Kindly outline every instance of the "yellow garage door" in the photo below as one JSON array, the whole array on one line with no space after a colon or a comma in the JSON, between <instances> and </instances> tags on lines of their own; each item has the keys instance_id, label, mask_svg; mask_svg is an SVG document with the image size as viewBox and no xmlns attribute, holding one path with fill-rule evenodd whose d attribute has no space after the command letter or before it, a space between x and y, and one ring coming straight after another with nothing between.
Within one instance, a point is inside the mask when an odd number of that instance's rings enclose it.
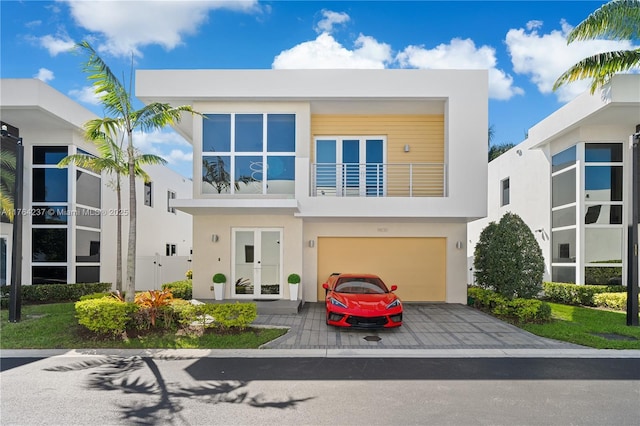
<instances>
[{"instance_id":1,"label":"yellow garage door","mask_svg":"<svg viewBox=\"0 0 640 426\"><path fill-rule=\"evenodd\" d=\"M318 300L324 300L324 291L322 285L330 274L335 272L368 273L379 275L388 286L399 285L396 293L403 301L446 301L446 238L368 237L318 237Z\"/></svg>"}]
</instances>

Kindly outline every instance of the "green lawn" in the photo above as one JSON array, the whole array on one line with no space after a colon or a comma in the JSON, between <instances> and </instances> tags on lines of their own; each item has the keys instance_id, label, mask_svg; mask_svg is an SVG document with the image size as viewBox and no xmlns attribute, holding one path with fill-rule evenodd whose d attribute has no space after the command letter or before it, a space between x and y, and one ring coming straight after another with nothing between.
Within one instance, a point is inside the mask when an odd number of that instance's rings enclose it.
<instances>
[{"instance_id":1,"label":"green lawn","mask_svg":"<svg viewBox=\"0 0 640 426\"><path fill-rule=\"evenodd\" d=\"M553 303L549 303L552 309L552 322L545 324L533 324L521 325L520 327L530 332L540 336L600 349L640 349L640 327L626 326L626 313L598 309L564 305ZM598 334L608 335L609 338L598 336ZM627 338L631 340L621 340Z\"/></svg>"},{"instance_id":2,"label":"green lawn","mask_svg":"<svg viewBox=\"0 0 640 426\"><path fill-rule=\"evenodd\" d=\"M60 349L105 348L141 349L150 348L165 349L192 348L215 349L250 349L255 348L286 333L287 329L252 329L236 334L222 334L206 333L200 337L190 336L178 336L174 333L153 334L138 338L131 338L126 341L119 339L92 339L82 326L78 325L75 315L74 303L60 303L56 304L34 305L23 306L22 310L21 321L17 323L8 323L8 313L7 309L0 311L0 349Z\"/></svg>"}]
</instances>

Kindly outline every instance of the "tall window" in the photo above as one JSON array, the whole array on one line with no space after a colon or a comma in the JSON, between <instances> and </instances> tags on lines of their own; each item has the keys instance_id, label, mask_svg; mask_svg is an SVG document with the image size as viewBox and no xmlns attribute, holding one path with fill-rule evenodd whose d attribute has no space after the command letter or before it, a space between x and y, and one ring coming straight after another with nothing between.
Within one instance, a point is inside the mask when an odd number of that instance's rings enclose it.
<instances>
[{"instance_id":1,"label":"tall window","mask_svg":"<svg viewBox=\"0 0 640 426\"><path fill-rule=\"evenodd\" d=\"M556 282L566 282L571 283L576 282L576 263L578 253L576 243L577 222L576 217L577 206L576 201L576 164L577 154L576 145L552 156L552 191L551 195L552 201L552 233L551 237L552 249L552 280Z\"/></svg>"},{"instance_id":2,"label":"tall window","mask_svg":"<svg viewBox=\"0 0 640 426\"><path fill-rule=\"evenodd\" d=\"M31 234L32 248L31 259L33 284L60 283L67 283L68 251L69 218L68 213L70 206L68 192L69 170L57 167L58 162L68 155L68 146L34 146L32 152L33 156L32 175L32 197Z\"/></svg>"},{"instance_id":3,"label":"tall window","mask_svg":"<svg viewBox=\"0 0 640 426\"><path fill-rule=\"evenodd\" d=\"M175 256L176 254L176 245L174 244L166 244L166 256Z\"/></svg>"},{"instance_id":4,"label":"tall window","mask_svg":"<svg viewBox=\"0 0 640 426\"><path fill-rule=\"evenodd\" d=\"M507 178L501 181L501 206L505 206L509 204L510 202L510 180L511 179Z\"/></svg>"},{"instance_id":5,"label":"tall window","mask_svg":"<svg viewBox=\"0 0 640 426\"><path fill-rule=\"evenodd\" d=\"M171 201L172 200L176 198L176 194L174 191L168 190L167 193L167 210L168 212L176 214L176 209L170 205Z\"/></svg>"},{"instance_id":6,"label":"tall window","mask_svg":"<svg viewBox=\"0 0 640 426\"><path fill-rule=\"evenodd\" d=\"M623 238L622 214L623 210L623 146L619 143L585 143L584 192L585 214L584 220L585 262L585 284L609 284L621 279L622 272Z\"/></svg>"},{"instance_id":7,"label":"tall window","mask_svg":"<svg viewBox=\"0 0 640 426\"><path fill-rule=\"evenodd\" d=\"M295 191L295 114L207 114L203 120L202 194L270 194L293 195Z\"/></svg>"},{"instance_id":8,"label":"tall window","mask_svg":"<svg viewBox=\"0 0 640 426\"><path fill-rule=\"evenodd\" d=\"M144 183L144 204L147 206L152 207L152 182L149 181Z\"/></svg>"}]
</instances>

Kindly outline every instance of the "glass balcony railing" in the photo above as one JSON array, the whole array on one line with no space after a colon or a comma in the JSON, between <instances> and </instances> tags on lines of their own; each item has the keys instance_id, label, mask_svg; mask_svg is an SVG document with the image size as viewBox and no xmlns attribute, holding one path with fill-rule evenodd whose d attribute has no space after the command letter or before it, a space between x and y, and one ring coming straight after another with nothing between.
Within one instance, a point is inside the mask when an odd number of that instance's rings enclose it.
<instances>
[{"instance_id":1,"label":"glass balcony railing","mask_svg":"<svg viewBox=\"0 0 640 426\"><path fill-rule=\"evenodd\" d=\"M311 170L311 196L354 197L442 197L446 195L446 164L440 163L396 163L392 164L372 163L313 163Z\"/></svg>"}]
</instances>

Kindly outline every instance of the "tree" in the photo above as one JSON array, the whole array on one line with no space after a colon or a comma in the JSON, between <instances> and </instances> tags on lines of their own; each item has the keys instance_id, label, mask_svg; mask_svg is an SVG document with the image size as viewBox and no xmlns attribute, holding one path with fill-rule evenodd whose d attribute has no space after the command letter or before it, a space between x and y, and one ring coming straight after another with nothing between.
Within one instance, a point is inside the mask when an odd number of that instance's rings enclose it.
<instances>
[{"instance_id":1,"label":"tree","mask_svg":"<svg viewBox=\"0 0 640 426\"><path fill-rule=\"evenodd\" d=\"M71 164L99 172L105 172L109 174L115 174L115 186L117 201L117 232L116 255L116 290L122 293L122 220L121 177L128 175L128 163L122 147L123 141L121 137L119 144L104 133L95 131L96 127L90 122L84 127L94 130L85 132L85 139L94 143L98 151L99 157L88 154L77 154L69 155L58 162L58 167L65 167ZM135 169L136 177L142 177L146 183L150 178L142 168L142 165L165 164L165 160L158 156L147 154L141 154L136 150L135 163Z\"/></svg>"},{"instance_id":2,"label":"tree","mask_svg":"<svg viewBox=\"0 0 640 426\"><path fill-rule=\"evenodd\" d=\"M16 157L14 153L8 150L2 150L2 154L0 157L1 164L0 171L0 214L5 214L11 223L13 222L15 209L14 198L16 171Z\"/></svg>"},{"instance_id":3,"label":"tree","mask_svg":"<svg viewBox=\"0 0 640 426\"><path fill-rule=\"evenodd\" d=\"M512 299L517 297L528 298L535 297L542 289L542 281L544 270L544 261L541 250L531 230L518 215L511 213L506 213L497 224L491 222L483 231L474 253L474 264L476 280L479 286L493 290L505 297Z\"/></svg>"},{"instance_id":4,"label":"tree","mask_svg":"<svg viewBox=\"0 0 640 426\"><path fill-rule=\"evenodd\" d=\"M615 0L605 4L591 14L570 32L567 38L567 44L577 41L591 40L595 39L622 40L627 39L631 40L640 38L640 0ZM583 59L564 72L557 80L552 89L556 90L563 85L578 80L592 78L591 95L599 87L607 83L614 74L640 66L640 48L629 50L623 50L599 53Z\"/></svg>"},{"instance_id":5,"label":"tree","mask_svg":"<svg viewBox=\"0 0 640 426\"><path fill-rule=\"evenodd\" d=\"M127 86L120 81L87 41L82 41L76 47L88 55L88 59L83 67L93 85L94 92L99 98L105 111L110 116L100 119L92 120L85 125L86 132L93 133L103 133L115 141L120 134L126 137L126 149L127 171L129 187L129 226L127 256L127 264L125 290L127 301L133 301L135 292L135 271L137 226L136 225L137 210L136 189L136 156L133 141L133 131L146 131L160 129L168 125L173 125L180 122L183 113L197 114L190 105L185 105L174 107L167 103L154 102L135 110L132 100L132 83Z\"/></svg>"},{"instance_id":6,"label":"tree","mask_svg":"<svg viewBox=\"0 0 640 426\"><path fill-rule=\"evenodd\" d=\"M504 144L494 145L489 148L488 155L488 161L490 162L506 152L512 148L516 145L512 143L502 143Z\"/></svg>"}]
</instances>

